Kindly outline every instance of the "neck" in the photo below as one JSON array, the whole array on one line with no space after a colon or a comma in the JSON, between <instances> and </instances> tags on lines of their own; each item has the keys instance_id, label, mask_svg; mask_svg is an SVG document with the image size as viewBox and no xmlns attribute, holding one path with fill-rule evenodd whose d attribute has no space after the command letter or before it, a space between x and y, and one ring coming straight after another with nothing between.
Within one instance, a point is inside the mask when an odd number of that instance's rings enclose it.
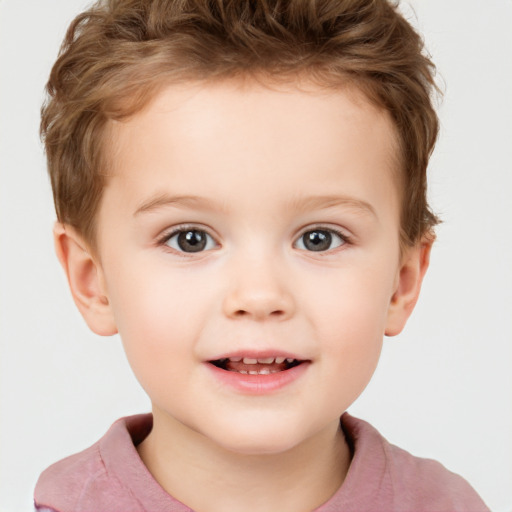
<instances>
[{"instance_id":1,"label":"neck","mask_svg":"<svg viewBox=\"0 0 512 512\"><path fill-rule=\"evenodd\" d=\"M139 454L151 473L165 491L197 512L220 512L244 510L251 512L278 510L285 512L300 512L313 510L329 499L341 485L346 475L350 461L350 452L338 421L294 448L281 453L260 455L245 455L226 450L175 420L161 421L157 412L154 416L154 424L152 432L138 447Z\"/></svg>"}]
</instances>

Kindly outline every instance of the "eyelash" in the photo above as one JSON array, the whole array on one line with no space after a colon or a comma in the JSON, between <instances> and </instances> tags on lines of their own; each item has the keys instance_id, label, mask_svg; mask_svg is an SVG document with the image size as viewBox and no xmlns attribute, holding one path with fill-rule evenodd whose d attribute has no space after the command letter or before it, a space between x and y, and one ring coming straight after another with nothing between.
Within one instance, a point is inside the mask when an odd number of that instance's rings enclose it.
<instances>
[{"instance_id":1,"label":"eyelash","mask_svg":"<svg viewBox=\"0 0 512 512\"><path fill-rule=\"evenodd\" d=\"M205 252L204 250L199 251L195 252L189 252L178 250L168 246L168 242L175 236L180 234L194 231L204 233L218 245L218 243L214 237L203 227L195 225L189 225L185 224L176 226L169 231L164 233L162 236L157 239L157 244L171 251L175 254L178 254L184 257L189 257L195 254Z\"/></svg>"},{"instance_id":2,"label":"eyelash","mask_svg":"<svg viewBox=\"0 0 512 512\"><path fill-rule=\"evenodd\" d=\"M188 252L170 247L167 243L174 237L180 234L194 231L204 233L218 245L219 245L214 236L209 233L208 230L200 226L194 225L185 225L187 224L175 226L171 231L165 233L157 239L157 244L167 249L184 257L190 257L195 254L199 254L212 249L201 250L194 252L192 251ZM315 232L326 232L334 235L342 241L336 248L318 251L303 249L299 249L306 252L317 252L321 255L332 252L334 250L342 246L352 244L351 237L345 233L331 227L326 227L322 225L316 226L309 226L300 233L293 244L294 248L298 243L307 233Z\"/></svg>"},{"instance_id":3,"label":"eyelash","mask_svg":"<svg viewBox=\"0 0 512 512\"><path fill-rule=\"evenodd\" d=\"M314 226L309 226L303 230L294 243L294 246L296 246L298 242L302 240L304 236L308 233L317 232L326 232L335 235L342 241L338 246L334 248L321 251L316 251L304 249L300 249L309 252L316 252L320 256L329 254L333 251L343 246L352 244L352 240L349 235L337 229L331 227L327 227L323 225L318 225Z\"/></svg>"}]
</instances>

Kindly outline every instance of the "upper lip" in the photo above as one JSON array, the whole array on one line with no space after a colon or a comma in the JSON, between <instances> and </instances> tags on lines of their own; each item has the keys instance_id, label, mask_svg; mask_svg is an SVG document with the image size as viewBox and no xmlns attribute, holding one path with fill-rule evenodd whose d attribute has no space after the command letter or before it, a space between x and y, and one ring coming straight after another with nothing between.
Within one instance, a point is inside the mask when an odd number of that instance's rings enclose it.
<instances>
[{"instance_id":1,"label":"upper lip","mask_svg":"<svg viewBox=\"0 0 512 512\"><path fill-rule=\"evenodd\" d=\"M308 358L288 351L278 350L245 350L241 349L236 351L223 353L223 354L208 359L208 361L216 361L226 359L245 359L243 358L259 360L281 358L288 359L292 359L300 361L308 361Z\"/></svg>"}]
</instances>

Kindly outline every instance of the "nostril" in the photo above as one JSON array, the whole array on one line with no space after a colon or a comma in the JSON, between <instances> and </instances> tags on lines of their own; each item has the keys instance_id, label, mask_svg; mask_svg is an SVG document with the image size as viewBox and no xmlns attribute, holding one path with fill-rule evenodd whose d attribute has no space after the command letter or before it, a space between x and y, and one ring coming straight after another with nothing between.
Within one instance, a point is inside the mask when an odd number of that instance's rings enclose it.
<instances>
[{"instance_id":1,"label":"nostril","mask_svg":"<svg viewBox=\"0 0 512 512\"><path fill-rule=\"evenodd\" d=\"M234 312L234 317L242 317L254 315L255 316L268 316L272 317L277 318L281 317L285 315L285 311L283 310L276 310L270 311L267 315L267 313L258 314L257 312L252 314L248 311L240 309Z\"/></svg>"}]
</instances>

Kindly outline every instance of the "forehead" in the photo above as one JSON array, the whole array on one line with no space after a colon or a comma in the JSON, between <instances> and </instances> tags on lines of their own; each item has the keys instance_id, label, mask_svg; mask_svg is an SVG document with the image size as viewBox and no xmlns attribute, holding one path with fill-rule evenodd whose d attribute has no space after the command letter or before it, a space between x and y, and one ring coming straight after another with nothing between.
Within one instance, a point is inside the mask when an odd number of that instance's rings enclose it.
<instances>
[{"instance_id":1,"label":"forehead","mask_svg":"<svg viewBox=\"0 0 512 512\"><path fill-rule=\"evenodd\" d=\"M156 193L150 189L156 185L148 176L157 174L164 182L171 173L173 185L179 188L182 182L193 179L196 186L209 186L204 178L215 176L233 185L247 178L247 172L264 173L275 171L275 176L284 171L289 174L287 186L298 195L305 186L312 191L317 184L321 187L322 176L321 169L347 168L359 166L375 170L375 175L367 174L366 179L381 181L384 187L392 179L396 193L398 181L398 153L394 126L388 114L370 103L357 88L348 86L335 90L304 82L264 84L255 81L230 79L216 82L193 82L165 87L138 113L126 120L111 122L109 128L110 187L118 182L138 180L137 193ZM311 179L300 180L300 176Z\"/></svg>"}]
</instances>

